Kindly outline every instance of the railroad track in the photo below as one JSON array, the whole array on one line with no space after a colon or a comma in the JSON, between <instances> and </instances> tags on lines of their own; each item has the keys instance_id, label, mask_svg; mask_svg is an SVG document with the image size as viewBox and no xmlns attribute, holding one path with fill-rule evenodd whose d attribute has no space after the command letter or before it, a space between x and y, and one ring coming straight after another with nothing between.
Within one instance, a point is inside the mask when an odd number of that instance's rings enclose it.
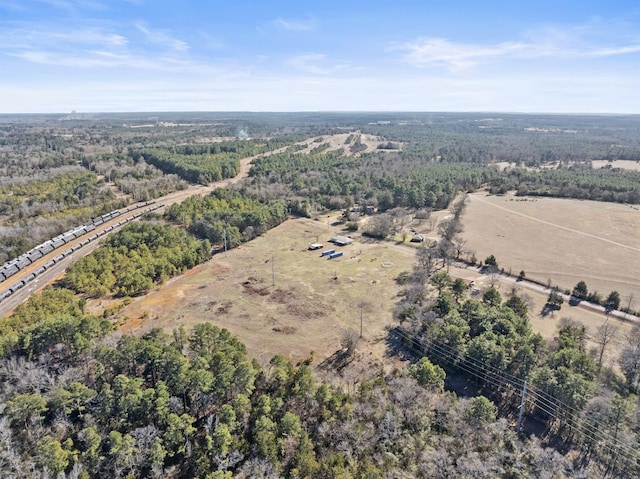
<instances>
[{"instance_id":1,"label":"railroad track","mask_svg":"<svg viewBox=\"0 0 640 479\"><path fill-rule=\"evenodd\" d=\"M74 253L89 253L89 245L97 245L99 239L147 213L162 208L165 204L152 201L138 203L121 210L115 210L107 214L95 218L90 222L70 230L47 241L0 267L0 303L3 303L15 294L61 263L68 258L72 258Z\"/></svg>"}]
</instances>

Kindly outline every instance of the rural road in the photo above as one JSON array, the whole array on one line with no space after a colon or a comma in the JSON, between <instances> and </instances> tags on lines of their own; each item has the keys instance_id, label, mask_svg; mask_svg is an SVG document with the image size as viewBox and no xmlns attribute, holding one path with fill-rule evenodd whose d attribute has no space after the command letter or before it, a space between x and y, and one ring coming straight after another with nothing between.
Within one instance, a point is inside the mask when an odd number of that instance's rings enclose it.
<instances>
[{"instance_id":1,"label":"rural road","mask_svg":"<svg viewBox=\"0 0 640 479\"><path fill-rule=\"evenodd\" d=\"M64 275L65 269L78 259L88 255L100 245L101 241L93 241L56 264L27 285L0 303L0 317L6 316L18 305L24 301L32 294L38 292ZM194 185L184 190L178 191L156 199L156 204L162 204L166 206L183 201L187 198L196 195L205 195L217 188L226 187L239 182L247 177L253 160L257 158L271 155L287 150L286 146L267 153L241 159L239 173L235 177L215 182L205 186L201 185ZM6 281L0 284L0 293L7 289L13 284L31 273L63 251L93 234L105 229L130 215L134 215L134 211L102 225L94 231L78 238L59 249L55 250L44 256ZM640 252L640 249L591 234L556 224L514 211L479 199L485 203L497 208L525 217L534 221L589 237L621 247ZM551 291L544 286L524 280L518 281L510 276L499 274L501 281L512 283L533 291L547 295ZM611 311L610 315L622 320L634 322L640 326L640 317L618 311ZM605 308L582 300L576 307L606 314ZM416 249L412 247L393 243L392 247L405 253L415 255ZM478 268L464 265L465 269L472 270L483 276ZM560 293L566 302L570 301L570 296Z\"/></svg>"},{"instance_id":2,"label":"rural road","mask_svg":"<svg viewBox=\"0 0 640 479\"><path fill-rule=\"evenodd\" d=\"M175 192L156 199L154 204L148 208L131 211L101 225L94 230L69 242L60 248L46 254L5 281L0 283L0 294L18 282L64 251L81 242L88 237L100 232L117 223L141 211L145 211L156 205L161 204L168 206L181 202L191 196L208 194L217 188L226 187L239 182L248 177L252 161L259 157L271 155L285 150L287 146L267 153L241 159L239 173L235 177L215 182L205 186L201 185L193 185L184 190ZM4 317L10 314L18 305L26 300L31 295L41 290L62 277L69 266L79 259L89 254L101 245L102 240L96 240L87 244L51 267L43 273L0 303L0 317ZM111 232L116 231L121 228L114 228ZM163 208L154 211L161 212Z\"/></svg>"},{"instance_id":3,"label":"rural road","mask_svg":"<svg viewBox=\"0 0 640 479\"><path fill-rule=\"evenodd\" d=\"M501 281L507 284L513 284L528 290L546 295L552 291L547 287L525 279L520 281L513 277L505 274L496 273ZM640 327L640 317L620 311L616 310L609 312L608 316L614 317L618 319L636 324ZM605 307L585 301L581 301L571 306L582 309L607 315ZM488 275L481 272L480 268L474 266L470 266L462 262L455 262L453 267L463 270L470 271L477 275L477 279L488 278ZM411 255L415 255L417 251L416 247L400 244L394 241L391 241L387 243L393 248L404 253ZM567 305L571 299L570 295L558 292ZM309 218L303 219L313 224L319 221ZM609 242L609 240L584 233L586 235ZM570 229L543 221L542 222L565 229ZM539 221L537 218L528 217L534 220ZM617 245L627 247L627 245L619 244ZM452 276L457 277L453 273Z\"/></svg>"}]
</instances>

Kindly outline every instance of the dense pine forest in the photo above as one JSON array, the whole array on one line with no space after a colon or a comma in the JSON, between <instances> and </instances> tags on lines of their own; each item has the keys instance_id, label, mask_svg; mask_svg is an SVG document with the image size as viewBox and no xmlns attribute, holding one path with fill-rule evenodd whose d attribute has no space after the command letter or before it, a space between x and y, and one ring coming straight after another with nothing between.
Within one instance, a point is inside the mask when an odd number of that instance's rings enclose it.
<instances>
[{"instance_id":1,"label":"dense pine forest","mask_svg":"<svg viewBox=\"0 0 640 479\"><path fill-rule=\"evenodd\" d=\"M349 395L315 379L309 358L296 365L277 355L264 367L248 359L244 345L226 331L207 323L169 333L154 329L141 337L111 335L108 321L85 314L80 303L72 312L65 303L49 304L47 317L22 331L11 354L1 361L3 415L0 424L2 470L5 477L228 477L251 478L306 477L329 478L358 477L504 477L584 477L565 459L533 438L522 442L507 422L496 418L496 406L483 396L463 400L443 391L445 372L425 359L410 369L363 383L356 393ZM39 308L35 300L16 314Z\"/></svg>"}]
</instances>

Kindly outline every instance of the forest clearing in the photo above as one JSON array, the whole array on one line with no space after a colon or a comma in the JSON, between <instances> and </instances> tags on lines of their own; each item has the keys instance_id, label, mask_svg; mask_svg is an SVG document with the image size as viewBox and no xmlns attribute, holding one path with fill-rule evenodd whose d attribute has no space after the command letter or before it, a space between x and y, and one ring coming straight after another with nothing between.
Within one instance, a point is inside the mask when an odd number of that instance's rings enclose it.
<instances>
[{"instance_id":1,"label":"forest clearing","mask_svg":"<svg viewBox=\"0 0 640 479\"><path fill-rule=\"evenodd\" d=\"M324 243L325 249L334 248L327 240L339 230L324 220L291 219L253 240L225 253L214 255L213 259L135 299L121 311L120 316L130 318L122 322L121 330L125 333L140 334L155 326L170 329L209 321L230 331L244 342L252 356L269 358L278 353L296 362L314 352L319 363L340 349L344 329L360 332L360 302L363 301L364 337L363 347L380 360L385 354L386 326L393 324L393 311L400 288L394 280L399 274L410 269L414 260L413 255L393 248L391 244L357 238L354 244L339 249L345 253L342 257L330 260L320 256L321 251L308 251L308 244L318 241ZM104 299L91 303L92 308L105 308L107 303Z\"/></svg>"},{"instance_id":2,"label":"forest clearing","mask_svg":"<svg viewBox=\"0 0 640 479\"><path fill-rule=\"evenodd\" d=\"M317 365L341 349L345 328L359 333L361 298L363 302L363 339L358 346L361 356L370 356L375 364L394 365L398 359L389 357L386 343L387 327L398 323L392 314L402 288L395 280L400 273L410 271L415 261L415 249L395 242L379 242L354 233L355 243L342 249L344 256L333 260L320 257L321 251L307 251L308 245L318 241L328 249L334 247L326 241L333 235L342 233L342 224L334 223L335 213L314 220L306 219L290 219L254 240L226 253L218 253L209 261L157 287L146 295L136 298L119 313L122 333L140 335L154 327L161 327L169 331L182 325L189 326L204 322L211 322L230 331L245 343L252 357L268 359L277 353L298 362L314 351ZM513 292L526 298L529 305L529 316L533 330L549 341L556 337L560 322L569 319L585 325L590 347L595 347L594 337L605 319L604 314L564 304L560 311L542 314L548 294L529 289L524 281L516 284L504 278L496 286L505 301ZM615 367L617 354L635 323L610 317L609 321L620 330L605 354L605 363ZM450 270L451 277L472 281L480 291L490 287L491 278L475 269L453 266ZM478 202L475 194L471 196L464 218L466 236L475 233L474 227L486 220L477 217ZM542 271L541 278L545 273L545 263L535 263L542 255L523 256L531 265L526 271ZM119 301L102 299L89 301L92 309L102 310ZM488 255L495 241L478 246L478 259ZM538 251L534 244L526 244L521 251ZM506 248L495 253L502 264ZM579 202L607 206L620 206L589 202ZM491 201L504 197L486 197ZM466 297L474 297L470 289ZM522 232L522 242L528 237ZM494 211L486 206L483 211Z\"/></svg>"},{"instance_id":3,"label":"forest clearing","mask_svg":"<svg viewBox=\"0 0 640 479\"><path fill-rule=\"evenodd\" d=\"M545 283L549 280L563 290L570 290L580 281L585 281L591 291L598 291L603 298L613 290L619 291L622 301L622 306L626 306L625 298L640 290L640 207L632 205L568 199L537 197L518 197L511 194L490 196L483 192L470 194L467 208L463 218L464 228L463 236L467 241L467 248L474 251L479 261L491 254L495 255L500 267L516 275L523 269L528 277Z\"/></svg>"}]
</instances>

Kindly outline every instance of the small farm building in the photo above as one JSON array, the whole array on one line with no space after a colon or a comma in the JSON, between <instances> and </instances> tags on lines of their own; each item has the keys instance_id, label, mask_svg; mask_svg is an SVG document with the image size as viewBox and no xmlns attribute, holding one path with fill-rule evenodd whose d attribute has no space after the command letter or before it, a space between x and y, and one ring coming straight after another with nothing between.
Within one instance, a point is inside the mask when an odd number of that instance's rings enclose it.
<instances>
[{"instance_id":1,"label":"small farm building","mask_svg":"<svg viewBox=\"0 0 640 479\"><path fill-rule=\"evenodd\" d=\"M353 243L353 239L348 237L340 236L335 236L330 239L330 241L338 246L344 246L349 245Z\"/></svg>"}]
</instances>

